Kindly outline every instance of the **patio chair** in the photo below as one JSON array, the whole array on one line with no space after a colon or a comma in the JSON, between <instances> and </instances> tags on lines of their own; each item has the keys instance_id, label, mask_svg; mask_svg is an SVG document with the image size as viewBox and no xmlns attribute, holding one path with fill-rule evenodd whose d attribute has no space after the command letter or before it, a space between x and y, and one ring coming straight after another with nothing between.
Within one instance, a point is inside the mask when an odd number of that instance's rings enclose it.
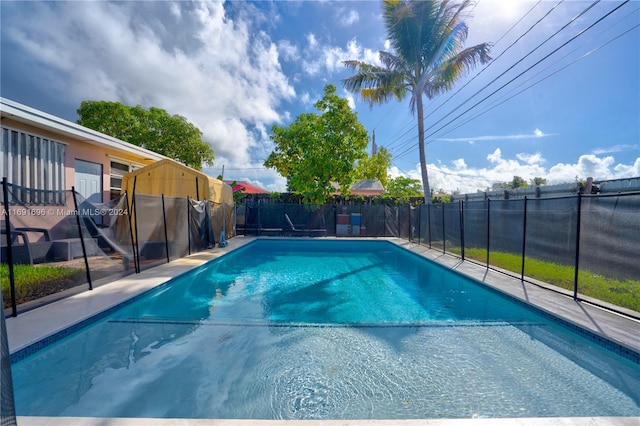
<instances>
[{"instance_id":1,"label":"patio chair","mask_svg":"<svg viewBox=\"0 0 640 426\"><path fill-rule=\"evenodd\" d=\"M50 236L48 229L31 227L20 227L16 228L10 225L9 239L7 238L6 227L6 223L3 219L0 223L0 260L3 264L8 262L8 244L10 240L12 248L12 259L14 264L27 264L32 265L36 263L40 263L48 260L49 254L53 243ZM41 238L37 241L30 241L29 236L30 233L41 234ZM39 241L40 239L44 239L43 241Z\"/></svg>"},{"instance_id":2,"label":"patio chair","mask_svg":"<svg viewBox=\"0 0 640 426\"><path fill-rule=\"evenodd\" d=\"M326 228L321 228L309 229L302 225L294 225L287 213L284 214L287 223L290 229L286 232L289 234L296 235L313 237L317 237L326 236L327 232Z\"/></svg>"}]
</instances>

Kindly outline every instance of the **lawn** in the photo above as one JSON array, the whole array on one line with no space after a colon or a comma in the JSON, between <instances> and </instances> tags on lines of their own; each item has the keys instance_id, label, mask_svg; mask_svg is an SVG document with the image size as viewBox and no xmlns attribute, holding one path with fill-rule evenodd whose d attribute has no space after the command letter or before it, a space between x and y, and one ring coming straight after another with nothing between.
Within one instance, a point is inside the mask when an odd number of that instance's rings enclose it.
<instances>
[{"instance_id":1,"label":"lawn","mask_svg":"<svg viewBox=\"0 0 640 426\"><path fill-rule=\"evenodd\" d=\"M14 268L17 304L20 304L68 289L86 281L86 275L84 270L76 268L68 267L45 265L41 265L33 266L16 264ZM5 308L10 306L9 304L11 299L9 275L9 269L7 264L0 264L0 280L2 287L2 293Z\"/></svg>"},{"instance_id":2,"label":"lawn","mask_svg":"<svg viewBox=\"0 0 640 426\"><path fill-rule=\"evenodd\" d=\"M636 311L640 313L640 280L620 280L599 275L587 270L580 269L578 277L578 292L583 295ZM575 267L543 261L526 256L525 261L525 276L569 290L573 292L575 273ZM491 251L490 256L490 265L520 274L522 266L522 256L508 253ZM486 263L486 250L482 249L465 248L465 257Z\"/></svg>"}]
</instances>

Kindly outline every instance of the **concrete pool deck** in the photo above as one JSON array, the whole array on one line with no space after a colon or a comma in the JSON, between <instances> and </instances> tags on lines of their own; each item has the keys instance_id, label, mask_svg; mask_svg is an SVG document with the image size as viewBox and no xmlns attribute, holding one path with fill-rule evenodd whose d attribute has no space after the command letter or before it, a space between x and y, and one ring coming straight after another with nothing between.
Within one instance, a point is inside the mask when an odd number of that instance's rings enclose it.
<instances>
[{"instance_id":1,"label":"concrete pool deck","mask_svg":"<svg viewBox=\"0 0 640 426\"><path fill-rule=\"evenodd\" d=\"M21 314L6 321L10 352L13 353L139 294L157 286L210 260L217 258L256 239L256 237L237 237L230 240L226 248L216 248L173 261L124 278L119 280ZM398 238L387 238L386 240L513 296L628 348L640 353L640 322L588 304L575 302L572 298L559 294L470 262L463 262L457 258ZM418 420L346 420L314 421L185 419L64 418L58 417L18 417L18 425L38 425L65 426L86 425L113 425L118 426L149 425L172 426L176 425L255 426L284 425L288 426L341 425L409 426L420 425L440 426L471 425L599 425L640 425L640 418L618 417L543 418L517 419L440 419Z\"/></svg>"}]
</instances>

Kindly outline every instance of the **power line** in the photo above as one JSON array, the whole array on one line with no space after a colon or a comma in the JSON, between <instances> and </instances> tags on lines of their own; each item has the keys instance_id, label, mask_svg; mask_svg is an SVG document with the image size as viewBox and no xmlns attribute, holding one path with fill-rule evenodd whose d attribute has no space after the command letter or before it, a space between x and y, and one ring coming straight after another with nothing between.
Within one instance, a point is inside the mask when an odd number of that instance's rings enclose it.
<instances>
[{"instance_id":1,"label":"power line","mask_svg":"<svg viewBox=\"0 0 640 426\"><path fill-rule=\"evenodd\" d=\"M434 135L450 125L475 108L504 88L522 76L579 37L612 14L631 0L627 0L616 7L597 20L586 28L582 30L558 47L506 83L446 123L430 134L424 137L428 138ZM554 36L560 31L568 26L572 22L582 15L601 0L597 1L584 10L550 37ZM425 133L439 123L456 110L452 110L451 112L426 129ZM416 148L412 146L397 155L402 156ZM474 96L496 80L494 80L472 96ZM543 44L546 43L547 39Z\"/></svg>"},{"instance_id":2,"label":"power line","mask_svg":"<svg viewBox=\"0 0 640 426\"><path fill-rule=\"evenodd\" d=\"M571 24L586 13L602 0L597 0L590 5L555 32L541 43L509 67L471 96L433 124L429 128L425 129L425 132L433 127L442 121L479 94L494 83L543 46ZM527 33L543 19L547 17L558 6L565 1L561 0L525 33ZM501 86L498 91L526 72L533 67L530 67L510 81L505 85ZM535 63L534 66L539 63L551 55L547 55L541 60ZM560 48L567 44L567 42L559 47ZM551 52L553 53L559 49L559 48ZM480 103L484 101L485 97ZM491 96L494 92L488 96Z\"/></svg>"},{"instance_id":3,"label":"power line","mask_svg":"<svg viewBox=\"0 0 640 426\"><path fill-rule=\"evenodd\" d=\"M557 7L566 0L561 0L550 9L536 22L531 26L522 34L498 56L464 85L431 112L424 117L425 119L429 117L434 113L439 110L473 81L508 51L543 20L547 18ZM480 93L503 75L525 59L554 36L554 34L528 54L510 67L497 77L478 91L468 98L461 104L457 108L461 107ZM512 26L499 38L499 42L538 5L542 1L539 1L530 9ZM402 143L398 148L407 146L414 138L412 138ZM436 124L453 113L454 109L434 124ZM559 32L571 23L573 20L557 31ZM409 131L414 129L418 126L416 124ZM403 135L409 132L407 130ZM601 1L597 0L596 3Z\"/></svg>"},{"instance_id":4,"label":"power line","mask_svg":"<svg viewBox=\"0 0 640 426\"><path fill-rule=\"evenodd\" d=\"M557 3L544 15L524 32L485 67L482 69L447 99L430 113L425 116L425 120L442 107L488 69L525 36L530 32L552 12L565 0L562 0ZM536 7L543 0L540 0L528 11L508 30L501 36L496 44L501 40ZM483 88L464 102L460 106L465 103L483 90ZM509 71L514 66L518 64L516 63L510 68L506 70ZM496 79L500 77L499 75Z\"/></svg>"},{"instance_id":5,"label":"power line","mask_svg":"<svg viewBox=\"0 0 640 426\"><path fill-rule=\"evenodd\" d=\"M520 77L544 61L595 26L616 11L629 2L631 0L627 0L606 14L584 29L582 30L538 61L507 82L475 104L458 115L435 131L424 137L430 137L449 125L488 99ZM433 127L442 120L440 120L425 130L425 132Z\"/></svg>"},{"instance_id":6,"label":"power line","mask_svg":"<svg viewBox=\"0 0 640 426\"><path fill-rule=\"evenodd\" d=\"M499 102L494 104L488 108L452 129L438 136L443 136L479 117L519 95L556 74L583 59L611 43L627 34L635 29L640 27L640 24L637 24L597 47L585 53L571 62L539 80L505 99ZM640 9L636 9L633 13L637 12ZM541 74L539 72L536 76ZM527 81L533 80L531 78Z\"/></svg>"},{"instance_id":7,"label":"power line","mask_svg":"<svg viewBox=\"0 0 640 426\"><path fill-rule=\"evenodd\" d=\"M538 84L563 70L603 48L638 28L640 28L640 24L636 24L631 27L616 35L612 38L578 57L570 63L556 70L552 73L539 80L500 102L496 104L456 127L457 128L486 113L492 109L528 90L532 87ZM463 177L466 179L476 179L483 180L494 183L500 181L495 181L487 179L479 175L475 175L464 173ZM437 173L450 174L448 175L460 176L460 174L453 173L433 168L428 168ZM639 11L640 9L636 9L617 22L619 22ZM612 25L605 31L607 31L614 26Z\"/></svg>"}]
</instances>

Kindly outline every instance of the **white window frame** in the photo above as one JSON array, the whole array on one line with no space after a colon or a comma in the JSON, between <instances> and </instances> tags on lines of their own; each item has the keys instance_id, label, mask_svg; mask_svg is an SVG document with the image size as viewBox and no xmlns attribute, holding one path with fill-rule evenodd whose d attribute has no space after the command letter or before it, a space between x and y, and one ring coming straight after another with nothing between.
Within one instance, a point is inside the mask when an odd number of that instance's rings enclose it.
<instances>
[{"instance_id":1,"label":"white window frame","mask_svg":"<svg viewBox=\"0 0 640 426\"><path fill-rule=\"evenodd\" d=\"M0 175L6 178L8 183L35 190L54 191L62 191L66 190L65 181L65 160L67 143L37 134L14 128L2 126L1 130L0 149L2 156L0 160ZM19 191L19 194L14 194L23 203L40 205L59 204L65 200L61 192L57 194L38 191Z\"/></svg>"},{"instance_id":2,"label":"white window frame","mask_svg":"<svg viewBox=\"0 0 640 426\"><path fill-rule=\"evenodd\" d=\"M109 166L110 176L109 180L110 190L111 195L112 193L112 198L115 193L120 194L121 190L121 186L112 186L112 178L121 179L127 173L138 169L144 167L144 165L130 160L126 160L115 156L108 155L110 161ZM113 169L113 163L117 163L128 167L128 172L124 172L119 169Z\"/></svg>"}]
</instances>

